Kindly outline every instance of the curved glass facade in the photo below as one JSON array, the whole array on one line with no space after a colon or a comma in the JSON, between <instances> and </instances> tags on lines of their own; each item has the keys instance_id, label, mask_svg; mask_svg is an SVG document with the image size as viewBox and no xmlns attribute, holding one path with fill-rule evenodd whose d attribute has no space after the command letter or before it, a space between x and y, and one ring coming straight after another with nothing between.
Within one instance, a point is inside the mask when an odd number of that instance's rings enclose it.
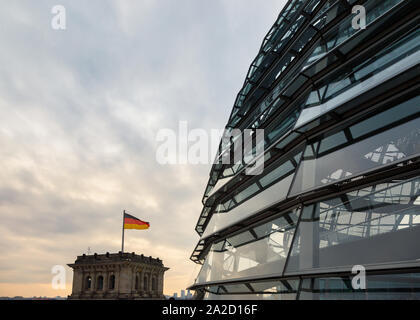
<instances>
[{"instance_id":1,"label":"curved glass facade","mask_svg":"<svg viewBox=\"0 0 420 320\"><path fill-rule=\"evenodd\" d=\"M195 228L200 238L190 259L202 266L190 289L196 290L199 298L210 299L420 299L420 250L417 244L420 237L420 31L420 10L416 0L289 0L265 38L239 93L226 127L226 134L230 139L222 138L218 154L212 167L202 201L203 207ZM242 161L230 164L222 160L235 151L245 129L264 129L263 142L257 147L245 148ZM363 5L366 10L366 29L357 30L352 27L353 5ZM264 161L264 171L257 175L247 175L251 152ZM355 266L363 271L365 287L354 286Z\"/></svg>"}]
</instances>

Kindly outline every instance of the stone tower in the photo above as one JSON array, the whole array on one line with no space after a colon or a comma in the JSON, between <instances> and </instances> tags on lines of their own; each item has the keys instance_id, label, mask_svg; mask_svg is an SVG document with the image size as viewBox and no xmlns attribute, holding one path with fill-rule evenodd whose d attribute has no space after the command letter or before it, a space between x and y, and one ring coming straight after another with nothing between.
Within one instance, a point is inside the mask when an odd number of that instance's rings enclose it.
<instances>
[{"instance_id":1,"label":"stone tower","mask_svg":"<svg viewBox=\"0 0 420 320\"><path fill-rule=\"evenodd\" d=\"M112 254L109 253L78 256L76 260L73 264L67 264L74 270L72 293L68 299L164 299L163 290L164 274L169 268L164 267L162 260L158 258L147 257L133 253L124 253L121 252Z\"/></svg>"}]
</instances>

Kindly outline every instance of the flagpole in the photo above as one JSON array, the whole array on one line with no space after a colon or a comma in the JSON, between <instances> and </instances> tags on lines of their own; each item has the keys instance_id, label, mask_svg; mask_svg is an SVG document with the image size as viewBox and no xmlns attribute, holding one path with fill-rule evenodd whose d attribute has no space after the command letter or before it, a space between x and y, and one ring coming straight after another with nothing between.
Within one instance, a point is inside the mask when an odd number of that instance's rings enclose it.
<instances>
[{"instance_id":1,"label":"flagpole","mask_svg":"<svg viewBox=\"0 0 420 320\"><path fill-rule=\"evenodd\" d=\"M123 216L122 231L122 247L121 251L123 254L124 250L124 224L125 210L123 212Z\"/></svg>"}]
</instances>

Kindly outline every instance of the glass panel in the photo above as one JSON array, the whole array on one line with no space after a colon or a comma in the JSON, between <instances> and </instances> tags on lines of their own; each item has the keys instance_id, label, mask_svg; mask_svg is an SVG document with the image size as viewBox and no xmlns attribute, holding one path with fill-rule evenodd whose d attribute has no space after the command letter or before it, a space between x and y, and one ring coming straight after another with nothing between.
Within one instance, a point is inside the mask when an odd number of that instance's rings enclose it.
<instances>
[{"instance_id":1,"label":"glass panel","mask_svg":"<svg viewBox=\"0 0 420 320\"><path fill-rule=\"evenodd\" d=\"M322 84L310 94L306 104L307 108L314 105L313 97L318 90L326 90L326 94L322 98L320 102L321 105L326 103L333 98L359 83L377 74L381 71L400 61L415 52L420 48L420 29L412 31L408 34L398 41L391 44L387 47L368 59L362 63L355 61L352 67L349 66L347 71L339 70L324 80ZM306 110L302 114L302 116L308 117ZM300 118L298 124L302 122ZM315 110L317 108L311 107Z\"/></svg>"},{"instance_id":2,"label":"glass panel","mask_svg":"<svg viewBox=\"0 0 420 320\"><path fill-rule=\"evenodd\" d=\"M390 263L405 261L413 261L420 258L418 243L420 236L420 213L419 206L414 203L420 195L420 177L400 184L394 183L383 184L372 187L372 192L366 194L367 188L362 189L363 196L357 198L358 192L348 193L339 198L320 202L313 209L312 217L308 220L308 214L300 222L289 260L286 274L319 269L345 267L350 268L355 265L362 265ZM377 190L385 186L384 190Z\"/></svg>"},{"instance_id":3,"label":"glass panel","mask_svg":"<svg viewBox=\"0 0 420 320\"><path fill-rule=\"evenodd\" d=\"M288 225L289 224L284 217L281 217L269 223L266 223L257 227L253 228L254 232L257 234L258 238L261 238L283 227Z\"/></svg>"},{"instance_id":4,"label":"glass panel","mask_svg":"<svg viewBox=\"0 0 420 320\"><path fill-rule=\"evenodd\" d=\"M206 229L206 233L202 236L204 237L221 228L228 226L231 222L240 220L254 213L259 209L263 209L269 205L281 200L287 193L291 177L287 179L287 176L294 172L296 164L292 163L292 160L288 160L272 169L273 166L267 168L264 172L265 175L260 179L261 186L268 189L262 191L254 197L251 196L261 189L255 182L233 198L229 198L222 204L218 205ZM300 160L302 146L298 146L292 154L297 164ZM271 184L276 183L279 179L283 179L283 184L276 184L277 187L272 188ZM224 216L216 213L223 213L230 216ZM201 216L204 217L204 208ZM241 202L238 207L238 201L243 201ZM244 215L242 218L240 215ZM202 224L202 221L198 221Z\"/></svg>"},{"instance_id":5,"label":"glass panel","mask_svg":"<svg viewBox=\"0 0 420 320\"><path fill-rule=\"evenodd\" d=\"M281 119L275 121L274 125L271 126L265 130L268 134L267 137L270 142L269 146L270 145L277 139L279 138L289 130L291 129L298 119L299 116L301 111L299 106L294 112L290 114L285 118Z\"/></svg>"},{"instance_id":6,"label":"glass panel","mask_svg":"<svg viewBox=\"0 0 420 320\"><path fill-rule=\"evenodd\" d=\"M227 293L250 293L250 289L244 284L231 284L229 285L225 285L223 286Z\"/></svg>"},{"instance_id":7,"label":"glass panel","mask_svg":"<svg viewBox=\"0 0 420 320\"><path fill-rule=\"evenodd\" d=\"M289 226L291 224L293 225L297 223L298 217L294 210L292 211L268 223L265 223L259 226L253 228L253 230L259 238L261 238L276 231L280 230L284 232ZM292 223L289 222L292 221Z\"/></svg>"},{"instance_id":8,"label":"glass panel","mask_svg":"<svg viewBox=\"0 0 420 320\"><path fill-rule=\"evenodd\" d=\"M251 287L253 288L255 292L274 293L289 292L293 292L297 290L299 284L299 280L285 280L281 281L258 282L256 282L250 283Z\"/></svg>"},{"instance_id":9,"label":"glass panel","mask_svg":"<svg viewBox=\"0 0 420 320\"><path fill-rule=\"evenodd\" d=\"M229 178L219 179L217 182L211 191L211 192L208 193L208 197L210 197L222 187L227 183L234 177L227 177Z\"/></svg>"},{"instance_id":10,"label":"glass panel","mask_svg":"<svg viewBox=\"0 0 420 320\"><path fill-rule=\"evenodd\" d=\"M314 11L321 1L322 0L311 0L306 6L304 10L306 12L310 14Z\"/></svg>"},{"instance_id":11,"label":"glass panel","mask_svg":"<svg viewBox=\"0 0 420 320\"><path fill-rule=\"evenodd\" d=\"M329 150L337 147L347 142L348 141L343 131L341 131L337 133L327 137L320 141L319 153L322 153Z\"/></svg>"},{"instance_id":12,"label":"glass panel","mask_svg":"<svg viewBox=\"0 0 420 320\"><path fill-rule=\"evenodd\" d=\"M295 299L297 290L299 285L299 280L295 279L291 280L274 281L254 282L247 284L243 283L239 284L225 284L217 286L209 286L205 288L208 292L219 295L219 299L226 297L233 297L236 299L241 299L241 297L246 299L250 298L265 299L273 299L286 300ZM232 293L241 293L241 295L232 296ZM253 290L251 292L250 286Z\"/></svg>"},{"instance_id":13,"label":"glass panel","mask_svg":"<svg viewBox=\"0 0 420 320\"><path fill-rule=\"evenodd\" d=\"M227 239L226 241L231 245L233 246L237 246L242 244L245 243L255 240L255 237L248 231L246 231L232 237L228 238Z\"/></svg>"},{"instance_id":14,"label":"glass panel","mask_svg":"<svg viewBox=\"0 0 420 320\"><path fill-rule=\"evenodd\" d=\"M294 171L295 168L291 161L287 161L272 171L261 179L260 180L261 185L264 187L283 176L290 173L290 172Z\"/></svg>"},{"instance_id":15,"label":"glass panel","mask_svg":"<svg viewBox=\"0 0 420 320\"><path fill-rule=\"evenodd\" d=\"M395 62L400 60L409 55L413 52L417 51L420 47L419 40L420 42L420 28L415 31L411 33L399 41L390 46L386 49L380 52L371 59L367 61L355 69L354 76L355 80L359 81L365 79L375 73L391 65Z\"/></svg>"},{"instance_id":16,"label":"glass panel","mask_svg":"<svg viewBox=\"0 0 420 320\"><path fill-rule=\"evenodd\" d=\"M258 194L249 200L243 203L231 210L225 213L213 214L201 238L207 237L211 234L221 230L242 220L256 213L256 212L276 203L286 198L290 185L292 181L293 175L289 175L289 176L281 180Z\"/></svg>"},{"instance_id":17,"label":"glass panel","mask_svg":"<svg viewBox=\"0 0 420 320\"><path fill-rule=\"evenodd\" d=\"M259 188L255 183L251 185L244 190L242 191L234 197L234 198L236 202L240 202L249 197L253 194L260 190L259 189Z\"/></svg>"},{"instance_id":18,"label":"glass panel","mask_svg":"<svg viewBox=\"0 0 420 320\"><path fill-rule=\"evenodd\" d=\"M291 10L284 12L288 12L288 14L285 13L291 21L295 21L292 26L282 20L284 20L283 16L280 16L277 22L269 31L264 40L260 51L252 64L242 89L238 95L237 101L235 103L235 107L241 108L241 114L244 115L250 110L251 104L249 103L245 106L243 106L243 102L248 94L255 85L251 83L256 83L264 72L270 67L277 56L268 50L275 49L272 51L280 51L293 36L305 20L303 16L296 18L292 18L293 15L306 1L296 1ZM228 124L233 127L239 122L240 118L232 113ZM265 87L269 87L273 84L271 80L269 84L264 84ZM278 40L282 36L281 41ZM251 98L254 98L254 94Z\"/></svg>"},{"instance_id":19,"label":"glass panel","mask_svg":"<svg viewBox=\"0 0 420 320\"><path fill-rule=\"evenodd\" d=\"M420 107L415 108L420 105L420 95L399 105L399 107L389 109L386 111L361 122L350 127L350 131L352 135L355 139L365 135L381 127L384 127L395 122L420 112Z\"/></svg>"},{"instance_id":20,"label":"glass panel","mask_svg":"<svg viewBox=\"0 0 420 320\"><path fill-rule=\"evenodd\" d=\"M352 276L332 277L317 278L311 279L306 279L302 282L302 286L299 298L301 300L415 300L420 299L420 273L410 273L398 274L367 275L366 280L366 290L356 290L352 289Z\"/></svg>"},{"instance_id":21,"label":"glass panel","mask_svg":"<svg viewBox=\"0 0 420 320\"><path fill-rule=\"evenodd\" d=\"M318 155L317 159L304 159L301 163L292 189L291 194L295 195L313 188L323 186L378 167L384 165L392 164L391 163L420 153L420 119L418 118L356 143L351 144L339 150L330 153ZM418 99L412 99L409 104L404 104L405 108L419 108L414 104ZM321 141L321 146L323 145L323 141Z\"/></svg>"},{"instance_id":22,"label":"glass panel","mask_svg":"<svg viewBox=\"0 0 420 320\"><path fill-rule=\"evenodd\" d=\"M228 279L238 279L251 276L258 276L274 274L281 274L286 261L287 256L293 237L296 224L291 222L279 229L274 230L270 233L266 235L260 232L264 237L250 243L234 245L226 241L221 251L220 248L220 242L213 245L205 260L205 262L198 276L196 283L200 284L211 281L218 281ZM268 229L272 229L273 221L266 223ZM244 232L249 234L249 231Z\"/></svg>"},{"instance_id":23,"label":"glass panel","mask_svg":"<svg viewBox=\"0 0 420 320\"><path fill-rule=\"evenodd\" d=\"M325 36L325 41L320 41L304 65L304 69L314 61L318 59L326 53L339 45L352 36L356 34L359 30L354 29L352 26L353 15L352 14ZM389 0L381 1L371 0L364 5L366 9L366 21L367 25L371 24L374 20L388 11L403 0ZM317 27L319 28L321 24L325 24L326 20L321 18L318 23ZM327 14L336 16L341 10L336 11L338 12L330 12ZM328 48L324 45L328 44Z\"/></svg>"},{"instance_id":24,"label":"glass panel","mask_svg":"<svg viewBox=\"0 0 420 320\"><path fill-rule=\"evenodd\" d=\"M314 101L310 100L301 114L295 126L297 128L308 122L313 120L349 100L356 97L362 93L381 84L405 70L414 65L418 59L417 52L420 45L419 34L419 30L414 30L412 33L396 43L392 44L387 48L381 51L373 57L364 59L367 61L355 61L354 65L346 71L340 70L330 76L324 80L324 84L320 84L321 88L328 88L328 84L334 83L334 88L330 88L327 94L317 107L312 107ZM322 58L316 65L317 73L328 64L323 63L326 58ZM312 75L314 67L311 72L305 71L308 75ZM326 56L331 58L331 55Z\"/></svg>"},{"instance_id":25,"label":"glass panel","mask_svg":"<svg viewBox=\"0 0 420 320\"><path fill-rule=\"evenodd\" d=\"M296 298L296 294L294 293L288 294L290 293L282 294L236 294L238 295L232 294L215 294L209 293L204 296L205 301L206 300L295 300Z\"/></svg>"}]
</instances>

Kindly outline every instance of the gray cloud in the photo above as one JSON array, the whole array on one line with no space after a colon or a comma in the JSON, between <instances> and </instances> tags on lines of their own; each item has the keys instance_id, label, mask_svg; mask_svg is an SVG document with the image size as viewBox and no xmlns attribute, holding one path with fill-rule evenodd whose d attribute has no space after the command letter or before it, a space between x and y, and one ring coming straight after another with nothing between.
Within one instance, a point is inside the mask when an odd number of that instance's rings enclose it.
<instances>
[{"instance_id":1,"label":"gray cloud","mask_svg":"<svg viewBox=\"0 0 420 320\"><path fill-rule=\"evenodd\" d=\"M69 263L89 246L96 252L120 250L121 212L125 208L135 215L152 223L148 231L128 232L126 249L161 257L171 269L167 275L166 290L178 290L188 285L195 265L188 258L198 238L193 230L201 208L201 197L208 179L210 165L192 166L161 166L155 162L156 134L160 128L177 129L179 120L187 120L190 128L223 128L251 61L255 56L264 36L273 23L285 1L196 1L190 0L132 1L60 1L67 8L67 31L53 31L50 26L52 1L18 0L1 4L0 54L0 158L2 165L0 176L0 245L4 251L0 258L0 283L48 283L51 278L50 269L52 265Z\"/></svg>"}]
</instances>

